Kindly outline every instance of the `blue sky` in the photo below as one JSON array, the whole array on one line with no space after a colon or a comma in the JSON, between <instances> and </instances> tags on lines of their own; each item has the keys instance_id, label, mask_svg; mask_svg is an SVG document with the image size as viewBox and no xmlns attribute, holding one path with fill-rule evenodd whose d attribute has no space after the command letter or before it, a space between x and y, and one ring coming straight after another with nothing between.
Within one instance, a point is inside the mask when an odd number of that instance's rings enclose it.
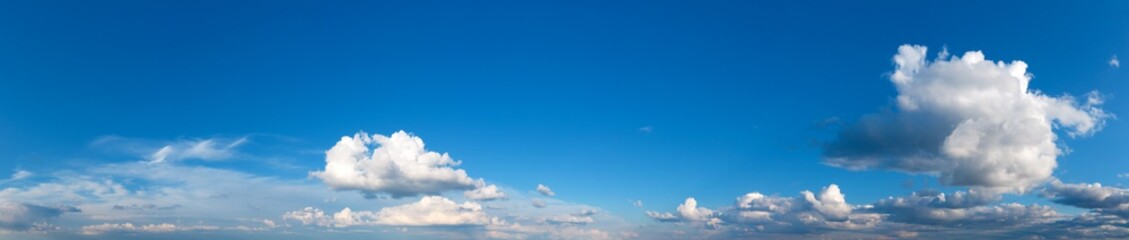
<instances>
[{"instance_id":1,"label":"blue sky","mask_svg":"<svg viewBox=\"0 0 1129 240\"><path fill-rule=\"evenodd\" d=\"M1117 56L1129 56L1129 4L1113 1L1070 3L971 2L761 3L743 1L477 2L122 1L118 2L5 2L0 8L0 105L0 189L0 239L261 238L299 239L508 238L796 238L1129 237L1129 226L1118 222L1129 203L1129 190L1123 189L1129 131L1117 116L1129 111L1124 99L1129 90ZM985 219L1012 219L992 211L1034 219L992 226L1006 232L961 228ZM332 218L344 208L365 212L347 222ZM352 149L361 145L359 157L326 155L332 149ZM741 197L754 192L766 196L763 205L742 202ZM395 217L399 215L437 215L447 222ZM437 160L427 152L449 153L450 163ZM537 191L539 183L552 188L552 197ZM373 157L380 149L403 154ZM489 193L475 198L464 192L477 190ZM1027 67L1014 76L1016 62Z\"/></svg>"}]
</instances>

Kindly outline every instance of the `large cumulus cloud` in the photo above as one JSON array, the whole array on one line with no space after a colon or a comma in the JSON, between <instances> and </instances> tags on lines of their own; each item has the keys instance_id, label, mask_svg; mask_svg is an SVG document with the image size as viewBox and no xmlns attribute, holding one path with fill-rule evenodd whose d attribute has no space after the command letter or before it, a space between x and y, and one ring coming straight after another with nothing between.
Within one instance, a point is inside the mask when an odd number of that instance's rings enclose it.
<instances>
[{"instance_id":1,"label":"large cumulus cloud","mask_svg":"<svg viewBox=\"0 0 1129 240\"><path fill-rule=\"evenodd\" d=\"M378 194L387 194L395 198L423 195L436 195L449 190L471 190L477 187L487 187L481 179L472 179L464 170L455 168L462 163L454 160L449 155L426 150L422 139L402 131L398 131L389 136L377 134L371 135L358 133L351 137L345 136L326 152L326 165L324 171L311 172L311 176L321 179L324 183L336 190L357 190L369 197L374 197Z\"/></svg>"},{"instance_id":2,"label":"large cumulus cloud","mask_svg":"<svg viewBox=\"0 0 1129 240\"><path fill-rule=\"evenodd\" d=\"M1081 104L1071 96L1052 97L1027 87L1033 76L1027 72L1027 64L1021 61L997 62L986 60L983 53L974 51L950 58L944 51L933 61L928 61L925 46L902 45L894 57L896 68L890 78L897 90L896 111L867 115L856 124L843 129L837 139L824 145L824 161L830 165L853 169L867 169L872 168L935 174L946 184L990 188L1009 191L1023 191L1048 180L1056 166L1056 158L1063 152L1056 144L1056 127L1071 136L1085 136L1099 130L1107 116L1098 106L1102 102L1098 94L1093 93Z\"/></svg>"}]
</instances>

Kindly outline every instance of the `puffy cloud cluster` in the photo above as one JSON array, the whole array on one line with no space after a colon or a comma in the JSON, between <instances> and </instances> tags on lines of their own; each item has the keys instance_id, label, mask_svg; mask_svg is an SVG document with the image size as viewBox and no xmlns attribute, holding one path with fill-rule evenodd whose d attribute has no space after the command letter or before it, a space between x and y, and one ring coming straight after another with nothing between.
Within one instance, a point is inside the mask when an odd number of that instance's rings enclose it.
<instances>
[{"instance_id":1,"label":"puffy cloud cluster","mask_svg":"<svg viewBox=\"0 0 1129 240\"><path fill-rule=\"evenodd\" d=\"M457 203L451 200L437 196L422 197L418 202L403 205L384 208L377 212L365 211L356 211L346 208L332 215L327 215L321 210L311 207L307 207L302 210L285 213L283 219L299 221L303 224L312 224L322 226L342 227L372 225L397 226L443 226L482 225L489 224L497 220L487 215L482 209L481 205L471 202Z\"/></svg>"},{"instance_id":2,"label":"puffy cloud cluster","mask_svg":"<svg viewBox=\"0 0 1129 240\"><path fill-rule=\"evenodd\" d=\"M326 152L326 165L324 171L312 172L310 175L321 180L335 190L358 190L370 198L382 193L397 198L424 195L436 195L448 190L470 190L485 185L481 179L476 180L469 177L464 170L455 168L461 163L454 160L446 153L442 154L426 150L422 139L399 130L390 136L375 134L370 136L364 133L358 133L351 137L345 136Z\"/></svg>"},{"instance_id":3,"label":"puffy cloud cluster","mask_svg":"<svg viewBox=\"0 0 1129 240\"><path fill-rule=\"evenodd\" d=\"M830 165L853 169L873 168L937 174L945 184L1004 189L1010 191L1024 191L1047 180L1057 166L1056 159L1062 152L1056 144L1055 128L1064 129L1069 136L1085 136L1098 131L1109 116L1098 107L1102 102L1098 93L1092 93L1083 104L1068 96L1052 97L1028 88L1032 76L1027 71L1027 64L1021 61L1007 63L988 61L980 51L967 52L961 57L950 57L943 51L934 62L926 59L926 47L902 45L894 57L896 68L890 78L897 90L897 111L868 115L852 126L845 127L836 140L824 145L824 161Z\"/></svg>"},{"instance_id":4,"label":"puffy cloud cluster","mask_svg":"<svg viewBox=\"0 0 1129 240\"><path fill-rule=\"evenodd\" d=\"M78 209L71 207L51 207L29 204L0 201L0 231L16 231L43 230L47 226L46 221L60 216L66 212L78 212Z\"/></svg>"},{"instance_id":5,"label":"puffy cloud cluster","mask_svg":"<svg viewBox=\"0 0 1129 240\"><path fill-rule=\"evenodd\" d=\"M781 232L809 231L817 229L862 229L872 227L883 220L881 215L854 211L863 206L854 206L847 204L843 195L837 185L832 184L824 188L817 194L807 191L801 192L801 197L775 197L753 192L737 198L735 205L718 210L713 210L703 207L698 207L695 199L689 198L677 208L675 213L646 211L649 217L661 222L684 222L701 223L708 227L715 228L728 224L743 226L753 226L760 231Z\"/></svg>"}]
</instances>

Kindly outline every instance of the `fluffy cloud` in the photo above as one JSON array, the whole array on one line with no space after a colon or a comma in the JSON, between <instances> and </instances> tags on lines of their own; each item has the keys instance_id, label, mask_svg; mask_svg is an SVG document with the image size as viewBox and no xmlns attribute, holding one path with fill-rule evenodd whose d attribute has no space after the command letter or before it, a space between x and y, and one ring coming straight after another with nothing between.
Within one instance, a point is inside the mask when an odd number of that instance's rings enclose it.
<instances>
[{"instance_id":1,"label":"fluffy cloud","mask_svg":"<svg viewBox=\"0 0 1129 240\"><path fill-rule=\"evenodd\" d=\"M967 52L962 56L949 58L944 52L934 61L926 61L926 47L903 45L893 59L897 66L890 79L897 89L897 111L864 116L857 124L844 128L836 140L824 145L824 161L830 165L853 169L874 168L937 174L945 184L1004 189L1011 191L1023 191L1048 180L1057 165L1056 159L1062 152L1056 144L1055 128L1063 129L1071 136L1086 136L1099 130L1108 116L1098 106L1102 102L1099 95L1092 93L1085 103L1078 103L1070 96L1052 97L1027 88L1031 77L1024 62L1016 61L1009 63L988 61L980 51Z\"/></svg>"},{"instance_id":2,"label":"fluffy cloud","mask_svg":"<svg viewBox=\"0 0 1129 240\"><path fill-rule=\"evenodd\" d=\"M331 226L340 227L374 225L395 226L450 226L473 225L484 225L496 220L483 212L481 205L471 202L457 203L451 200L437 196L427 196L414 203L384 208L377 212L365 211L356 211L346 208L330 216L318 209L312 207L308 207L302 210L285 213L283 219L299 221L304 224L315 224L321 226Z\"/></svg>"},{"instance_id":3,"label":"fluffy cloud","mask_svg":"<svg viewBox=\"0 0 1129 240\"><path fill-rule=\"evenodd\" d=\"M300 210L293 211L283 214L282 218L285 220L294 220L299 222L304 225L330 226L334 225L333 219L327 216L324 211L313 207L305 207L304 209Z\"/></svg>"},{"instance_id":4,"label":"fluffy cloud","mask_svg":"<svg viewBox=\"0 0 1129 240\"><path fill-rule=\"evenodd\" d=\"M500 199L505 199L506 197L505 193L499 190L499 188L495 185L492 184L479 187L475 189L466 191L464 192L464 196L470 199L476 200L485 201Z\"/></svg>"},{"instance_id":5,"label":"fluffy cloud","mask_svg":"<svg viewBox=\"0 0 1129 240\"><path fill-rule=\"evenodd\" d=\"M1108 63L1111 67L1118 68L1120 67L1120 62L1117 56L1115 54L1109 61Z\"/></svg>"},{"instance_id":6,"label":"fluffy cloud","mask_svg":"<svg viewBox=\"0 0 1129 240\"><path fill-rule=\"evenodd\" d=\"M886 214L889 220L903 223L936 226L943 226L1010 227L1049 222L1062 217L1050 207L1037 205L1025 205L1014 203L992 206L988 205L999 200L1000 196L996 194L973 190L965 192L958 192L948 195L935 191L919 191L904 197L892 197L875 202L869 211Z\"/></svg>"},{"instance_id":7,"label":"fluffy cloud","mask_svg":"<svg viewBox=\"0 0 1129 240\"><path fill-rule=\"evenodd\" d=\"M312 172L310 175L321 180L335 190L358 190L371 198L380 193L388 194L395 198L423 195L436 195L448 190L469 190L483 185L481 179L477 180L470 178L464 170L454 168L461 163L454 160L446 153L442 154L426 150L422 139L399 130L390 136L375 134L370 136L364 133L358 133L351 137L345 136L334 146L326 152L326 165L324 171ZM369 147L376 146L374 150Z\"/></svg>"},{"instance_id":8,"label":"fluffy cloud","mask_svg":"<svg viewBox=\"0 0 1129 240\"><path fill-rule=\"evenodd\" d=\"M715 211L702 207L698 207L696 199L691 197L686 199L683 204L678 205L675 213L662 213L651 211L647 211L646 214L650 217L659 221L668 222L684 221L697 222L704 222L709 221L715 218Z\"/></svg>"},{"instance_id":9,"label":"fluffy cloud","mask_svg":"<svg viewBox=\"0 0 1129 240\"><path fill-rule=\"evenodd\" d=\"M845 196L841 193L837 185L833 184L822 189L817 198L811 191L805 191L801 192L804 199L813 209L831 221L846 221L851 213L851 206L848 205L845 200Z\"/></svg>"},{"instance_id":10,"label":"fluffy cloud","mask_svg":"<svg viewBox=\"0 0 1129 240\"><path fill-rule=\"evenodd\" d=\"M882 221L882 215L872 213L859 213L854 210L863 206L849 206L837 185L833 184L823 188L818 195L808 191L801 192L802 197L775 197L753 192L737 198L735 205L715 210L697 206L697 201L689 197L683 204L679 205L675 213L646 211L647 216L661 222L685 222L700 223L704 226L717 229L723 225L733 225L739 228L754 227L757 231L776 232L805 232L823 229L837 229L841 230L870 228Z\"/></svg>"},{"instance_id":11,"label":"fluffy cloud","mask_svg":"<svg viewBox=\"0 0 1129 240\"><path fill-rule=\"evenodd\" d=\"M58 217L66 212L78 212L78 209L71 207L50 207L20 203L0 201L0 231L15 231L42 230L46 225L47 220Z\"/></svg>"},{"instance_id":12,"label":"fluffy cloud","mask_svg":"<svg viewBox=\"0 0 1129 240\"><path fill-rule=\"evenodd\" d=\"M1085 184L1066 184L1056 179L1052 181L1040 191L1040 195L1050 199L1056 203L1073 206L1081 208L1091 209L1097 212L1118 215L1125 218L1129 218L1129 190L1120 188L1103 186L1099 183Z\"/></svg>"},{"instance_id":13,"label":"fluffy cloud","mask_svg":"<svg viewBox=\"0 0 1129 240\"><path fill-rule=\"evenodd\" d=\"M536 188L536 191L541 194L547 196L553 196L556 194L547 186L542 184L538 184Z\"/></svg>"}]
</instances>

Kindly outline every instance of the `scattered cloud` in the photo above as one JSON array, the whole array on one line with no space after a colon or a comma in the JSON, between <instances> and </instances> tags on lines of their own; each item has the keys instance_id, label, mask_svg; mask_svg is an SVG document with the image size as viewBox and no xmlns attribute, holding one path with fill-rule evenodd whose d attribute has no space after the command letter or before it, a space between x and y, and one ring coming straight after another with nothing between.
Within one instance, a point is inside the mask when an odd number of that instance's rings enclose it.
<instances>
[{"instance_id":1,"label":"scattered cloud","mask_svg":"<svg viewBox=\"0 0 1129 240\"><path fill-rule=\"evenodd\" d=\"M544 200L538 199L534 199L530 201L532 205L533 206L537 208L544 208L548 205L547 204Z\"/></svg>"},{"instance_id":2,"label":"scattered cloud","mask_svg":"<svg viewBox=\"0 0 1129 240\"><path fill-rule=\"evenodd\" d=\"M1044 223L1059 219L1061 215L1049 207L1038 205L1025 205L1013 203L989 206L1000 200L1000 195L973 190L965 192L957 192L947 195L941 192L927 190L915 192L909 196L901 197L892 197L875 202L871 211L886 214L889 220L902 223L936 226L945 226L958 227L962 226L993 227L998 228L1022 226L1037 223Z\"/></svg>"},{"instance_id":3,"label":"scattered cloud","mask_svg":"<svg viewBox=\"0 0 1129 240\"><path fill-rule=\"evenodd\" d=\"M239 146L246 143L249 140L245 137L232 140L213 139L195 140L185 140L164 146L149 156L148 161L155 163L159 163L167 161L175 161L189 159L212 160L221 160L228 159L234 156L234 149Z\"/></svg>"},{"instance_id":4,"label":"scattered cloud","mask_svg":"<svg viewBox=\"0 0 1129 240\"><path fill-rule=\"evenodd\" d=\"M980 51L965 52L964 56L926 61L926 46L902 45L894 57L896 68L890 78L897 90L897 110L864 116L859 122L842 129L837 139L824 145L824 162L830 165L851 169L886 169L907 172L937 174L942 182L951 185L1002 189L999 191L1024 191L1048 180L1057 165L1056 158L1062 154L1054 129L1063 129L1070 137L1086 136L1100 130L1108 115L1099 106L1102 101L1097 93L1080 104L1071 96L1052 97L1027 87L1032 75L1027 72L1027 64L1021 61L1007 63L988 61Z\"/></svg>"},{"instance_id":5,"label":"scattered cloud","mask_svg":"<svg viewBox=\"0 0 1129 240\"><path fill-rule=\"evenodd\" d=\"M295 220L305 224L313 224L321 226L330 226L341 227L374 225L397 226L442 226L485 225L497 220L488 216L482 211L481 205L472 202L456 203L449 199L438 196L428 196L422 198L417 202L403 205L384 208L377 212L365 211L356 211L346 208L330 216L318 209L311 207L307 207L301 210L285 213L282 219Z\"/></svg>"},{"instance_id":6,"label":"scattered cloud","mask_svg":"<svg viewBox=\"0 0 1129 240\"><path fill-rule=\"evenodd\" d=\"M216 226L201 225L193 226L181 226L174 224L167 223L155 224L135 225L131 223L105 223L103 224L83 226L80 232L85 235L98 235L108 233L165 233L183 231L207 231L222 230L223 228Z\"/></svg>"},{"instance_id":7,"label":"scattered cloud","mask_svg":"<svg viewBox=\"0 0 1129 240\"><path fill-rule=\"evenodd\" d=\"M506 197L505 193L500 190L496 185L491 184L476 188L477 189L469 190L464 192L464 196L470 199L483 201L487 201L501 199L505 199Z\"/></svg>"},{"instance_id":8,"label":"scattered cloud","mask_svg":"<svg viewBox=\"0 0 1129 240\"><path fill-rule=\"evenodd\" d=\"M163 141L129 138L117 136L104 136L92 142L91 146L102 148L114 152L123 152L131 154L142 155L145 160L151 163L159 163L186 160L194 160L215 161L232 159L239 155L237 148L250 142L249 137L227 138L222 137L199 139L180 139L172 141Z\"/></svg>"},{"instance_id":9,"label":"scattered cloud","mask_svg":"<svg viewBox=\"0 0 1129 240\"><path fill-rule=\"evenodd\" d=\"M638 128L639 132L645 133L649 133L653 132L654 128L651 126L644 126L642 127Z\"/></svg>"},{"instance_id":10,"label":"scattered cloud","mask_svg":"<svg viewBox=\"0 0 1129 240\"><path fill-rule=\"evenodd\" d=\"M1118 215L1129 220L1129 190L1115 187L1104 186L1100 183L1096 183L1088 184L1084 183L1076 184L1067 184L1055 179L1048 184L1040 191L1039 195L1049 199L1055 203L1082 208L1089 209L1099 213Z\"/></svg>"},{"instance_id":11,"label":"scattered cloud","mask_svg":"<svg viewBox=\"0 0 1129 240\"><path fill-rule=\"evenodd\" d=\"M1113 55L1111 59L1108 62L1109 65L1114 68L1119 68L1120 66L1120 62L1117 56L1115 55Z\"/></svg>"},{"instance_id":12,"label":"scattered cloud","mask_svg":"<svg viewBox=\"0 0 1129 240\"><path fill-rule=\"evenodd\" d=\"M880 222L883 217L879 214L854 211L865 206L855 206L847 204L837 185L832 184L822 189L818 195L808 191L801 192L801 197L774 197L755 192L738 197L734 205L715 210L697 206L697 201L693 198L689 198L676 209L675 213L647 211L648 216L660 222L688 222L710 229L720 229L731 226L728 230L737 231L752 228L760 232L792 233L797 232L808 232L818 230L854 230L872 228Z\"/></svg>"},{"instance_id":13,"label":"scattered cloud","mask_svg":"<svg viewBox=\"0 0 1129 240\"><path fill-rule=\"evenodd\" d=\"M555 194L548 186L540 184L538 184L536 188L536 191L541 194L545 196L554 196Z\"/></svg>"},{"instance_id":14,"label":"scattered cloud","mask_svg":"<svg viewBox=\"0 0 1129 240\"><path fill-rule=\"evenodd\" d=\"M452 190L470 190L482 185L483 180L470 178L464 170L454 168L462 163L454 160L449 155L425 150L423 139L399 130L390 136L375 134L370 136L362 132L351 137L345 136L334 146L326 152L326 165L323 171L311 172L310 176L320 179L327 185L336 190L356 190L362 192L366 197L373 198L380 194L387 194L395 198L423 195L435 195Z\"/></svg>"},{"instance_id":15,"label":"scattered cloud","mask_svg":"<svg viewBox=\"0 0 1129 240\"><path fill-rule=\"evenodd\" d=\"M32 176L33 174L32 172L24 170L19 170L14 173L13 173L9 179L9 181L13 181L25 179Z\"/></svg>"},{"instance_id":16,"label":"scattered cloud","mask_svg":"<svg viewBox=\"0 0 1129 240\"><path fill-rule=\"evenodd\" d=\"M67 212L79 212L78 208L68 207L50 207L30 204L0 201L0 232L5 231L39 231L46 230L50 226L45 224L46 221L58 217Z\"/></svg>"}]
</instances>

